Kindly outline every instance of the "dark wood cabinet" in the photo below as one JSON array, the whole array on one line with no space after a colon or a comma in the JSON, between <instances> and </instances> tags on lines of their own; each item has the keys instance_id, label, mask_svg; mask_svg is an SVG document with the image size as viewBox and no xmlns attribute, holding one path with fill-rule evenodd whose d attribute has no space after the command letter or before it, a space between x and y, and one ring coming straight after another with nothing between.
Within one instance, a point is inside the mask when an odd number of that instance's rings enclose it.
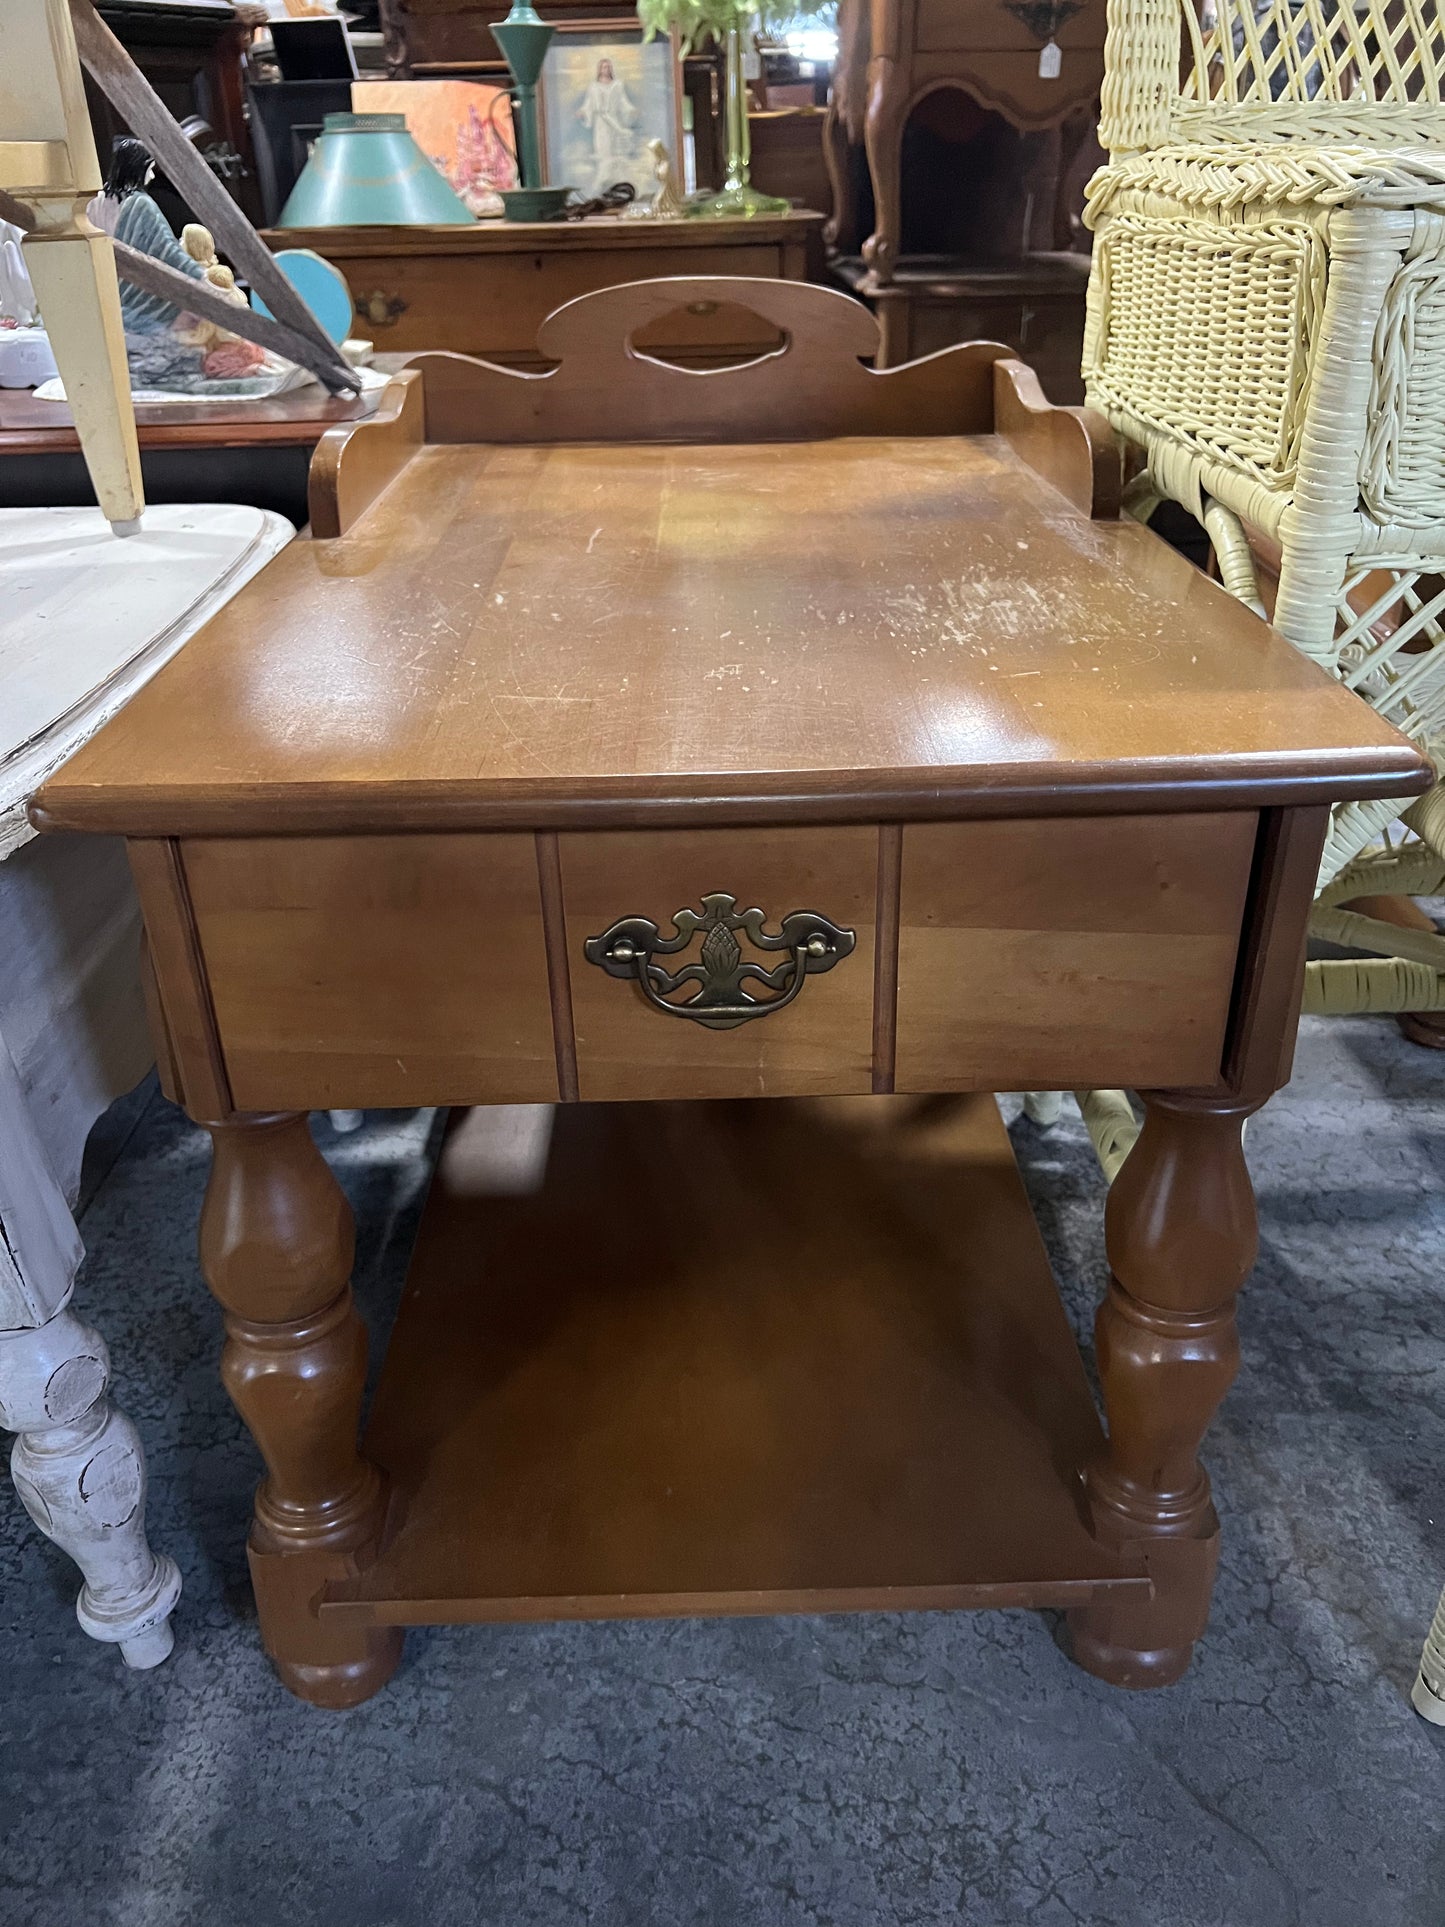
<instances>
[{"instance_id":1,"label":"dark wood cabinet","mask_svg":"<svg viewBox=\"0 0 1445 1927\"><path fill-rule=\"evenodd\" d=\"M188 136L224 181L253 223L264 218L245 108L242 65L251 30L242 24L229 0L111 0L97 9ZM102 167L105 171L114 136L131 132L120 113L87 76L85 91ZM152 191L169 219L177 226L196 217L163 176Z\"/></svg>"}]
</instances>

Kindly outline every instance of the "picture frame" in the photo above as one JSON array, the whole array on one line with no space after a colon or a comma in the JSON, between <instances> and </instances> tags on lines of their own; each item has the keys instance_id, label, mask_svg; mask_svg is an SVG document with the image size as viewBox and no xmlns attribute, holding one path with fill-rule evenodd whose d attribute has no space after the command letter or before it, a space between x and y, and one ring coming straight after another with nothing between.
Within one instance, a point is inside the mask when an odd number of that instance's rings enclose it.
<instances>
[{"instance_id":1,"label":"picture frame","mask_svg":"<svg viewBox=\"0 0 1445 1927\"><path fill-rule=\"evenodd\" d=\"M571 186L589 199L616 182L629 181L640 199L650 199L657 187L656 172L645 142L655 137L666 145L676 181L683 181L685 166L682 57L678 35L647 41L636 15L558 25L542 67L538 88L539 118L544 167L549 184Z\"/></svg>"},{"instance_id":2,"label":"picture frame","mask_svg":"<svg viewBox=\"0 0 1445 1927\"><path fill-rule=\"evenodd\" d=\"M352 86L352 107L355 112L401 113L414 140L473 215L482 218L501 216L501 192L518 186L510 95L501 83L451 77L357 82Z\"/></svg>"}]
</instances>

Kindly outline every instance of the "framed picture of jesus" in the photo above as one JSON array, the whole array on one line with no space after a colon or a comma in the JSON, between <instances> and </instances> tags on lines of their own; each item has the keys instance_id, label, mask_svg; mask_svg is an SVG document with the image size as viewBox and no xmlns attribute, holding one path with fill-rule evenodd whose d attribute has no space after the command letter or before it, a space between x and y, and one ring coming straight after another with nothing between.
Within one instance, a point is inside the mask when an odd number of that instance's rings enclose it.
<instances>
[{"instance_id":1,"label":"framed picture of jesus","mask_svg":"<svg viewBox=\"0 0 1445 1927\"><path fill-rule=\"evenodd\" d=\"M619 182L630 182L640 199L650 198L657 189L656 159L648 143L660 140L671 162L675 181L684 179L683 90L678 42L659 36L646 43L636 16L627 18L560 25L545 57L538 90L544 160L549 184L569 186L590 199Z\"/></svg>"}]
</instances>

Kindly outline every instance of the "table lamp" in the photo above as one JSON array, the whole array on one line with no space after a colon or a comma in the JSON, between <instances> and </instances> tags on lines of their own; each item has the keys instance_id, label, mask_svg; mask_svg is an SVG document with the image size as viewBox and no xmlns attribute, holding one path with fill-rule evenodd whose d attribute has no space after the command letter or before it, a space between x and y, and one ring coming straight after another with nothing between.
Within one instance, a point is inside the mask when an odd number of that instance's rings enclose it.
<instances>
[{"instance_id":1,"label":"table lamp","mask_svg":"<svg viewBox=\"0 0 1445 1927\"><path fill-rule=\"evenodd\" d=\"M545 185L537 118L536 84L555 28L541 19L527 0L514 0L507 18L491 28L512 76L516 152L520 187L501 193L506 219L513 221L550 220L559 215L572 188Z\"/></svg>"}]
</instances>

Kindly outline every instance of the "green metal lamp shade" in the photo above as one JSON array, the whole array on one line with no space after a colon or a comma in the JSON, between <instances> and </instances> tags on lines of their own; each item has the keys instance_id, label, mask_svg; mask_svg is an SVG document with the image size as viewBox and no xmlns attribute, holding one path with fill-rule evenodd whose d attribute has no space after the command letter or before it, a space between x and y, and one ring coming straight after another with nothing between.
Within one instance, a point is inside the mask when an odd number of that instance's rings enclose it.
<instances>
[{"instance_id":1,"label":"green metal lamp shade","mask_svg":"<svg viewBox=\"0 0 1445 1927\"><path fill-rule=\"evenodd\" d=\"M322 133L281 212L277 226L305 228L355 225L472 224L474 217L414 141L401 114L328 113L324 118Z\"/></svg>"}]
</instances>

